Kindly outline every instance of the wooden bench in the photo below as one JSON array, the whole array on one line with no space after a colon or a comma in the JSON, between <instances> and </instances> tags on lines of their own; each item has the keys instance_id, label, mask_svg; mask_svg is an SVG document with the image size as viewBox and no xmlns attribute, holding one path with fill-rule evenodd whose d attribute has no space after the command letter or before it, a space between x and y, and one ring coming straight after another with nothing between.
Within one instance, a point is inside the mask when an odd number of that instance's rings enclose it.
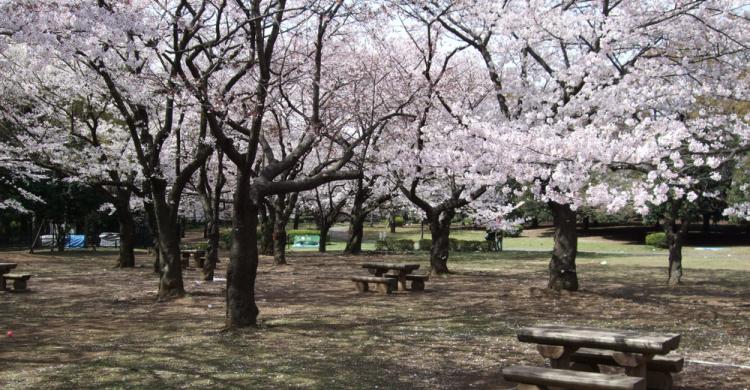
<instances>
[{"instance_id":1,"label":"wooden bench","mask_svg":"<svg viewBox=\"0 0 750 390\"><path fill-rule=\"evenodd\" d=\"M352 276L351 279L355 283L356 287L359 292L364 292L369 291L369 283L377 284L378 291L385 294L389 294L393 291L397 289L397 279L393 278L380 277L362 276Z\"/></svg>"},{"instance_id":2,"label":"wooden bench","mask_svg":"<svg viewBox=\"0 0 750 390\"><path fill-rule=\"evenodd\" d=\"M21 291L26 290L27 286L27 282L32 275L30 274L6 274L2 276L2 286L0 286L2 290L6 290L6 281L13 280L13 289L16 291Z\"/></svg>"},{"instance_id":3,"label":"wooden bench","mask_svg":"<svg viewBox=\"0 0 750 390\"><path fill-rule=\"evenodd\" d=\"M684 364L684 358L676 355L655 355L651 360L647 362L647 381L649 389L670 390L673 385L673 380L672 373L677 373L682 371ZM619 357L616 351L604 350L585 348L581 348L571 355L572 369L594 372L599 372L598 365L621 366L620 362L617 361Z\"/></svg>"},{"instance_id":4,"label":"wooden bench","mask_svg":"<svg viewBox=\"0 0 750 390\"><path fill-rule=\"evenodd\" d=\"M646 390L646 382L644 378L586 372L540 367L518 366L510 366L502 370L503 377L509 381L519 383L518 390L545 390L552 387L557 388L581 390Z\"/></svg>"}]
</instances>

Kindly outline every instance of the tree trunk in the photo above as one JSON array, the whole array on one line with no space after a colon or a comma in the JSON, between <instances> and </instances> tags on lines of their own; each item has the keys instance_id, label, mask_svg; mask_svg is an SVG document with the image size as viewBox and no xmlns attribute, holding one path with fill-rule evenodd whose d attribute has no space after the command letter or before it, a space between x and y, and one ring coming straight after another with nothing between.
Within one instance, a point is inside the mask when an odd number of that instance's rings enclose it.
<instances>
[{"instance_id":1,"label":"tree trunk","mask_svg":"<svg viewBox=\"0 0 750 390\"><path fill-rule=\"evenodd\" d=\"M152 182L151 190L158 232L161 267L158 300L162 301L182 297L185 293L182 276L180 245L180 234L176 212L172 207L178 207L178 205L168 205L166 201L165 185L162 182L155 186Z\"/></svg>"},{"instance_id":2,"label":"tree trunk","mask_svg":"<svg viewBox=\"0 0 750 390\"><path fill-rule=\"evenodd\" d=\"M320 253L325 253L327 249L326 250L328 234L331 226L326 222L328 221L322 221L320 228L319 248L318 249Z\"/></svg>"},{"instance_id":3,"label":"tree trunk","mask_svg":"<svg viewBox=\"0 0 750 390\"><path fill-rule=\"evenodd\" d=\"M709 213L703 213L702 218L702 232L707 234L710 230L710 224L711 214Z\"/></svg>"},{"instance_id":4,"label":"tree trunk","mask_svg":"<svg viewBox=\"0 0 750 390\"><path fill-rule=\"evenodd\" d=\"M299 229L300 219L300 214L299 210L295 210L295 213L293 221L293 229L295 230Z\"/></svg>"},{"instance_id":5,"label":"tree trunk","mask_svg":"<svg viewBox=\"0 0 750 390\"><path fill-rule=\"evenodd\" d=\"M131 268L135 266L134 250L135 242L135 223L129 207L129 198L128 200L128 204L121 205L117 210L117 215L119 226L119 249L118 268Z\"/></svg>"},{"instance_id":6,"label":"tree trunk","mask_svg":"<svg viewBox=\"0 0 750 390\"><path fill-rule=\"evenodd\" d=\"M261 216L260 225L261 235L260 250L260 254L269 256L273 256L274 241L273 236L275 221L275 213L272 207L261 206L259 211Z\"/></svg>"},{"instance_id":7,"label":"tree trunk","mask_svg":"<svg viewBox=\"0 0 750 390\"><path fill-rule=\"evenodd\" d=\"M153 267L154 273L161 274L161 259L159 242L158 227L157 221L152 199L151 201L151 188L147 180L144 184L144 193L143 204L146 215L146 221L152 235L152 241L154 257Z\"/></svg>"},{"instance_id":8,"label":"tree trunk","mask_svg":"<svg viewBox=\"0 0 750 390\"><path fill-rule=\"evenodd\" d=\"M577 291L579 286L577 277L575 260L577 253L576 212L571 209L569 205L561 204L554 202L550 202L551 211L552 211L555 230L554 237L554 246L552 256L549 265L549 279L548 288L559 291L562 290Z\"/></svg>"},{"instance_id":9,"label":"tree trunk","mask_svg":"<svg viewBox=\"0 0 750 390\"><path fill-rule=\"evenodd\" d=\"M348 254L357 254L361 253L361 249L364 232L364 225L366 216L358 212L357 213L353 212L350 222L349 231L349 235L344 252Z\"/></svg>"},{"instance_id":10,"label":"tree trunk","mask_svg":"<svg viewBox=\"0 0 750 390\"><path fill-rule=\"evenodd\" d=\"M61 223L63 224L58 224L56 228L57 232L56 243L57 249L59 252L63 252L65 248L66 241L67 235L67 224L65 223Z\"/></svg>"},{"instance_id":11,"label":"tree trunk","mask_svg":"<svg viewBox=\"0 0 750 390\"><path fill-rule=\"evenodd\" d=\"M249 174L245 173L240 173L237 178L238 182L235 190L233 202L233 237L229 263L227 273L227 287L226 291L227 305L226 328L232 328L252 326L256 324L259 311L256 305L254 291L258 262L257 230L258 220L258 204L250 198Z\"/></svg>"},{"instance_id":12,"label":"tree trunk","mask_svg":"<svg viewBox=\"0 0 750 390\"><path fill-rule=\"evenodd\" d=\"M283 265L287 264L285 254L287 241L286 224L287 222L282 220L278 215L274 227L273 237L274 239L273 245L274 244L273 252L274 254L274 264L279 265Z\"/></svg>"},{"instance_id":13,"label":"tree trunk","mask_svg":"<svg viewBox=\"0 0 750 390\"><path fill-rule=\"evenodd\" d=\"M450 272L447 265L450 247L450 224L455 213L454 209L449 211L437 212L432 215L428 215L430 226L431 235L430 262L432 271L438 274L446 274Z\"/></svg>"},{"instance_id":14,"label":"tree trunk","mask_svg":"<svg viewBox=\"0 0 750 390\"><path fill-rule=\"evenodd\" d=\"M218 261L218 257L220 241L220 232L218 219L211 218L207 226L207 233L208 243L206 257L202 270L203 278L204 281L213 281L215 268ZM217 215L213 216L217 218Z\"/></svg>"},{"instance_id":15,"label":"tree trunk","mask_svg":"<svg viewBox=\"0 0 750 390\"><path fill-rule=\"evenodd\" d=\"M682 267L682 249L688 230L690 220L684 219L680 225L676 225L676 220L672 219L664 222L669 254L668 284L671 286L675 286L681 283L681 278L683 274Z\"/></svg>"}]
</instances>

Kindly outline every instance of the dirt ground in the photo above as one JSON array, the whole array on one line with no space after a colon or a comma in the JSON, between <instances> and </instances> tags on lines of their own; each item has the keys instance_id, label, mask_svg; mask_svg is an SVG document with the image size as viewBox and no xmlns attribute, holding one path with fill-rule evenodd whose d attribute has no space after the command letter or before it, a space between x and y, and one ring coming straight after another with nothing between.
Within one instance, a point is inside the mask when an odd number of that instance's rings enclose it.
<instances>
[{"instance_id":1,"label":"dirt ground","mask_svg":"<svg viewBox=\"0 0 750 390\"><path fill-rule=\"evenodd\" d=\"M665 288L662 270L649 267L609 267L589 265L579 267L583 291L559 296L542 292L546 275L546 255L506 252L492 260L493 270L487 270L487 258L479 269L470 257L452 259L453 275L431 278L424 293L399 292L391 295L359 294L346 276L365 273L358 265L363 261L424 261L424 255L372 255L353 257L318 253L291 254L289 266L273 267L270 258L262 258L257 289L261 326L240 332L221 332L224 318L224 282L200 283L197 270L187 270L184 279L189 296L174 302L155 303L157 280L150 267L150 258L144 253L138 255L139 269L114 269L115 253L82 251L61 254L13 252L0 252L0 260L20 263L16 271L33 273L27 293L0 292L0 389L163 388L350 388L510 389L513 385L502 381L501 368L511 364L544 365L533 346L518 342L514 333L520 326L548 323L677 332L684 336L679 351L689 361L677 379L678 389L749 389L750 381L750 271L690 270L684 285L674 289ZM223 277L225 257L217 274ZM13 337L4 336L8 329L14 332Z\"/></svg>"}]
</instances>

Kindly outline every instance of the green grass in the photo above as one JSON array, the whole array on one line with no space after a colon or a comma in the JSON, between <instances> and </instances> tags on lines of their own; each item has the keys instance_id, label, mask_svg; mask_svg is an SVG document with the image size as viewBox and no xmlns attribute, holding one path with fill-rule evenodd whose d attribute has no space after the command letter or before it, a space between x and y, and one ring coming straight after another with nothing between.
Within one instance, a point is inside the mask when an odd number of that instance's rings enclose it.
<instances>
[{"instance_id":1,"label":"green grass","mask_svg":"<svg viewBox=\"0 0 750 390\"><path fill-rule=\"evenodd\" d=\"M644 245L604 239L600 237L580 237L578 241L578 250L577 265L631 266L648 267L666 267L668 251ZM459 264L470 269L482 269L493 266L493 262L501 260L515 260L545 262L549 260L553 244L553 237L534 237L523 236L514 238L505 238L503 242L504 253L452 253L449 262ZM684 268L709 269L744 270L750 269L750 246L721 247L717 250L705 250L701 247L686 246L683 250L683 264ZM362 246L364 251L371 251L375 249L375 242L382 231L388 236L396 239L410 239L416 241L421 237L419 226L398 227L396 233L390 233L387 226L365 227L365 240ZM458 239L484 241L484 230L454 229L450 237ZM328 252L333 253L344 251L345 241L331 241L327 247ZM317 252L318 248L288 248L292 252ZM418 255L426 260L427 253L421 250ZM430 238L429 230L425 227L424 238ZM340 225L340 230L346 226Z\"/></svg>"}]
</instances>

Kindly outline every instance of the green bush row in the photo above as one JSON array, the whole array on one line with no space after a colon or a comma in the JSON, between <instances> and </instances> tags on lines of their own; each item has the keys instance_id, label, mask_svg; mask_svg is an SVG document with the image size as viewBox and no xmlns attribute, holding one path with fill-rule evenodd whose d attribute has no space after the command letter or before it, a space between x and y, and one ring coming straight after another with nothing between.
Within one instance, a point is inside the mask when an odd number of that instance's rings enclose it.
<instances>
[{"instance_id":1,"label":"green bush row","mask_svg":"<svg viewBox=\"0 0 750 390\"><path fill-rule=\"evenodd\" d=\"M449 247L450 251L459 252L484 252L489 250L488 243L485 241L480 241L449 239ZM415 241L407 239L397 239L387 238L384 240L378 240L376 243L376 250L387 251L411 251L415 249ZM429 251L432 243L431 239L422 239L417 241L419 250L424 251Z\"/></svg>"},{"instance_id":2,"label":"green bush row","mask_svg":"<svg viewBox=\"0 0 750 390\"><path fill-rule=\"evenodd\" d=\"M657 232L651 233L646 235L645 240L645 244L648 245L659 248L668 248L667 239L667 235L663 232Z\"/></svg>"},{"instance_id":3,"label":"green bush row","mask_svg":"<svg viewBox=\"0 0 750 390\"><path fill-rule=\"evenodd\" d=\"M414 251L414 240L404 239L397 239L387 238L384 240L377 240L375 246L376 250L385 251Z\"/></svg>"}]
</instances>

